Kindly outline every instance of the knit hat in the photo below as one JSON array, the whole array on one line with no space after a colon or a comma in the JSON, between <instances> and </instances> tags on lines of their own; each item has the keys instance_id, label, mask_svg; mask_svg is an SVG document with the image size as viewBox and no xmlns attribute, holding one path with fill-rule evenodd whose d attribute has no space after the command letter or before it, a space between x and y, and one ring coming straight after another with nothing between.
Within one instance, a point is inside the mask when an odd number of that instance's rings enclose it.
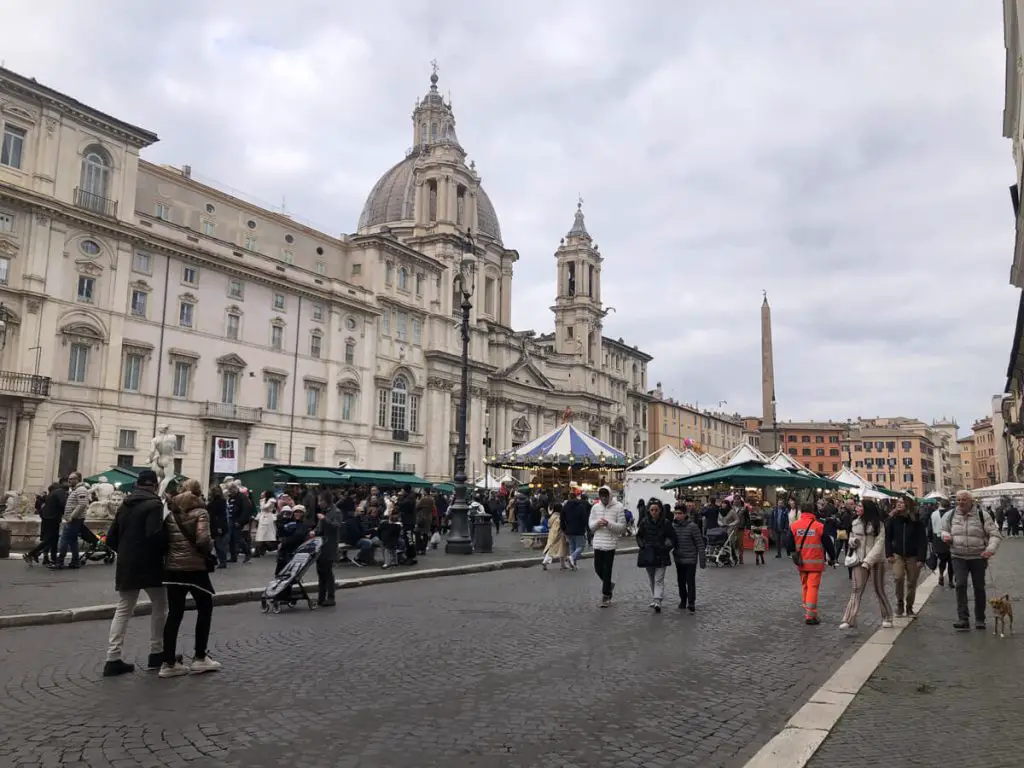
<instances>
[{"instance_id":1,"label":"knit hat","mask_svg":"<svg viewBox=\"0 0 1024 768\"><path fill-rule=\"evenodd\" d=\"M137 485L151 486L155 487L159 486L159 479L156 473L150 469L143 469L138 475L136 482Z\"/></svg>"}]
</instances>

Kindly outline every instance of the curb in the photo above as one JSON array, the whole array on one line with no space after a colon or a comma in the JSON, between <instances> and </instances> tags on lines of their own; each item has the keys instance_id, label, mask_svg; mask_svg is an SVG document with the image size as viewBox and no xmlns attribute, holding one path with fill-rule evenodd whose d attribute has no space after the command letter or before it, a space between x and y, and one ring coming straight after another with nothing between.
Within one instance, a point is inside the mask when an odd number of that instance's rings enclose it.
<instances>
[{"instance_id":1,"label":"curb","mask_svg":"<svg viewBox=\"0 0 1024 768\"><path fill-rule=\"evenodd\" d=\"M804 768L831 732L861 689L882 663L901 634L915 619L895 619L893 628L880 628L864 642L804 704L790 719L785 726L745 764L743 768ZM937 578L933 572L926 575L918 584L919 608L923 608L937 587Z\"/></svg>"},{"instance_id":2,"label":"curb","mask_svg":"<svg viewBox=\"0 0 1024 768\"><path fill-rule=\"evenodd\" d=\"M464 565L400 572L395 572L361 578L336 579L335 585L337 590L351 589L443 577L493 572L517 568L529 568L540 564L542 558L531 556ZM99 605L34 613L0 615L0 630L36 626L67 624L111 619L116 609L116 604ZM214 597L214 606L227 606L260 601L264 587L220 591ZM137 603L133 616L143 616L151 614L151 605L148 601ZM627 554L637 552L637 547L620 547L617 552ZM306 588L315 592L318 582L303 582ZM581 555L580 559L591 559L594 555L592 550ZM186 605L188 610L195 609L190 597Z\"/></svg>"}]
</instances>

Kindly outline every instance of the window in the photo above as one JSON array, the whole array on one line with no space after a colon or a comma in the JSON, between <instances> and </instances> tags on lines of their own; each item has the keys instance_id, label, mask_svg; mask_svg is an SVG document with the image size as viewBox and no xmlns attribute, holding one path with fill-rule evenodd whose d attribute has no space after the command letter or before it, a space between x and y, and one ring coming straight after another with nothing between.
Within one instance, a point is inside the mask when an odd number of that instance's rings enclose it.
<instances>
[{"instance_id":1,"label":"window","mask_svg":"<svg viewBox=\"0 0 1024 768\"><path fill-rule=\"evenodd\" d=\"M408 271L404 266L398 269L398 289L402 291L409 291L409 286Z\"/></svg>"},{"instance_id":2,"label":"window","mask_svg":"<svg viewBox=\"0 0 1024 768\"><path fill-rule=\"evenodd\" d=\"M829 444L830 443L838 443L840 442L839 437L835 435L831 435L828 439Z\"/></svg>"},{"instance_id":3,"label":"window","mask_svg":"<svg viewBox=\"0 0 1024 768\"><path fill-rule=\"evenodd\" d=\"M0 232L14 232L14 215L8 213L0 212Z\"/></svg>"},{"instance_id":4,"label":"window","mask_svg":"<svg viewBox=\"0 0 1024 768\"><path fill-rule=\"evenodd\" d=\"M137 431L128 429L119 429L118 436L117 448L125 450L135 450L137 446Z\"/></svg>"},{"instance_id":5,"label":"window","mask_svg":"<svg viewBox=\"0 0 1024 768\"><path fill-rule=\"evenodd\" d=\"M354 407L354 394L350 392L344 392L342 395L342 413L341 417L343 421L351 421L353 417Z\"/></svg>"},{"instance_id":6,"label":"window","mask_svg":"<svg viewBox=\"0 0 1024 768\"><path fill-rule=\"evenodd\" d=\"M407 430L408 384L406 377L400 375L393 380L391 392L391 414L390 425L392 430Z\"/></svg>"},{"instance_id":7,"label":"window","mask_svg":"<svg viewBox=\"0 0 1024 768\"><path fill-rule=\"evenodd\" d=\"M395 337L401 341L408 341L408 315L403 311L398 311L396 314L396 324Z\"/></svg>"},{"instance_id":8,"label":"window","mask_svg":"<svg viewBox=\"0 0 1024 768\"><path fill-rule=\"evenodd\" d=\"M175 452L181 453L185 452L185 434L175 434Z\"/></svg>"},{"instance_id":9,"label":"window","mask_svg":"<svg viewBox=\"0 0 1024 768\"><path fill-rule=\"evenodd\" d=\"M85 383L89 348L88 344L74 343L70 346L68 381L75 383Z\"/></svg>"},{"instance_id":10,"label":"window","mask_svg":"<svg viewBox=\"0 0 1024 768\"><path fill-rule=\"evenodd\" d=\"M875 441L874 445L876 450L880 452L884 450L884 445L883 441Z\"/></svg>"},{"instance_id":11,"label":"window","mask_svg":"<svg viewBox=\"0 0 1024 768\"><path fill-rule=\"evenodd\" d=\"M829 450L829 456L840 456L840 453L839 449L833 448Z\"/></svg>"},{"instance_id":12,"label":"window","mask_svg":"<svg viewBox=\"0 0 1024 768\"><path fill-rule=\"evenodd\" d=\"M377 425L382 428L386 427L387 423L387 418L389 399L390 395L389 390L382 389L378 391L378 402Z\"/></svg>"},{"instance_id":13,"label":"window","mask_svg":"<svg viewBox=\"0 0 1024 768\"><path fill-rule=\"evenodd\" d=\"M279 325L273 325L271 328L271 347L276 350L283 350L283 327Z\"/></svg>"},{"instance_id":14,"label":"window","mask_svg":"<svg viewBox=\"0 0 1024 768\"><path fill-rule=\"evenodd\" d=\"M115 466L122 468L131 468L134 464L134 460L135 458L133 454L118 454L116 457L116 461Z\"/></svg>"},{"instance_id":15,"label":"window","mask_svg":"<svg viewBox=\"0 0 1024 768\"><path fill-rule=\"evenodd\" d=\"M410 395L409 400L409 431L414 433L419 431L418 427L419 407L419 396L415 395Z\"/></svg>"},{"instance_id":16,"label":"window","mask_svg":"<svg viewBox=\"0 0 1024 768\"><path fill-rule=\"evenodd\" d=\"M85 152L82 166L80 186L83 195L81 201L84 207L102 213L106 212L106 200L108 196L111 162L105 150L98 146L90 146Z\"/></svg>"},{"instance_id":17,"label":"window","mask_svg":"<svg viewBox=\"0 0 1024 768\"><path fill-rule=\"evenodd\" d=\"M275 443L268 442L263 444L263 460L276 460L277 456L277 444Z\"/></svg>"},{"instance_id":18,"label":"window","mask_svg":"<svg viewBox=\"0 0 1024 768\"><path fill-rule=\"evenodd\" d=\"M417 346L421 345L422 328L420 319L414 317L411 322L412 332L412 343Z\"/></svg>"},{"instance_id":19,"label":"window","mask_svg":"<svg viewBox=\"0 0 1024 768\"><path fill-rule=\"evenodd\" d=\"M350 341L345 343L344 358L344 362L350 365L354 364L355 348L355 343Z\"/></svg>"},{"instance_id":20,"label":"window","mask_svg":"<svg viewBox=\"0 0 1024 768\"><path fill-rule=\"evenodd\" d=\"M915 477L913 473L903 473L903 481L907 483L913 483Z\"/></svg>"},{"instance_id":21,"label":"window","mask_svg":"<svg viewBox=\"0 0 1024 768\"><path fill-rule=\"evenodd\" d=\"M351 267L351 275L354 277L361 276L362 266L360 263L354 263Z\"/></svg>"},{"instance_id":22,"label":"window","mask_svg":"<svg viewBox=\"0 0 1024 768\"><path fill-rule=\"evenodd\" d=\"M179 308L179 327L189 328L193 328L194 312L194 305L188 302L181 302Z\"/></svg>"},{"instance_id":23,"label":"window","mask_svg":"<svg viewBox=\"0 0 1024 768\"><path fill-rule=\"evenodd\" d=\"M389 309L385 309L382 313L381 318L381 333L385 336L389 336L391 332L390 329L390 321L391 313Z\"/></svg>"},{"instance_id":24,"label":"window","mask_svg":"<svg viewBox=\"0 0 1024 768\"><path fill-rule=\"evenodd\" d=\"M306 405L306 416L311 417L315 417L319 415L321 390L319 386L307 384L305 389Z\"/></svg>"},{"instance_id":25,"label":"window","mask_svg":"<svg viewBox=\"0 0 1024 768\"><path fill-rule=\"evenodd\" d=\"M825 443L824 436L820 435L817 435L816 437L815 435L815 442L818 443Z\"/></svg>"},{"instance_id":26,"label":"window","mask_svg":"<svg viewBox=\"0 0 1024 768\"><path fill-rule=\"evenodd\" d=\"M811 454L811 449L807 448L803 448L801 452L802 456L810 456Z\"/></svg>"},{"instance_id":27,"label":"window","mask_svg":"<svg viewBox=\"0 0 1024 768\"><path fill-rule=\"evenodd\" d=\"M853 451L857 452L861 452L862 448L861 444L854 444L853 447Z\"/></svg>"},{"instance_id":28,"label":"window","mask_svg":"<svg viewBox=\"0 0 1024 768\"><path fill-rule=\"evenodd\" d=\"M322 347L322 338L321 334L315 332L310 335L310 356L318 359L321 357Z\"/></svg>"},{"instance_id":29,"label":"window","mask_svg":"<svg viewBox=\"0 0 1024 768\"><path fill-rule=\"evenodd\" d=\"M130 311L133 316L145 318L147 313L147 305L148 295L145 291L134 289L131 294L131 302Z\"/></svg>"},{"instance_id":30,"label":"window","mask_svg":"<svg viewBox=\"0 0 1024 768\"><path fill-rule=\"evenodd\" d=\"M285 310L285 296L280 293L275 293L273 297L273 309L280 311Z\"/></svg>"},{"instance_id":31,"label":"window","mask_svg":"<svg viewBox=\"0 0 1024 768\"><path fill-rule=\"evenodd\" d=\"M798 440L797 439L796 435L792 435L792 434L787 437L787 441L790 442L795 442Z\"/></svg>"},{"instance_id":32,"label":"window","mask_svg":"<svg viewBox=\"0 0 1024 768\"><path fill-rule=\"evenodd\" d=\"M266 382L267 388L266 408L271 411L275 411L279 410L282 387L282 380L275 378L268 378Z\"/></svg>"},{"instance_id":33,"label":"window","mask_svg":"<svg viewBox=\"0 0 1024 768\"><path fill-rule=\"evenodd\" d=\"M5 125L3 133L2 144L0 147L0 164L14 168L21 168L24 145L26 134L24 130L11 125Z\"/></svg>"},{"instance_id":34,"label":"window","mask_svg":"<svg viewBox=\"0 0 1024 768\"><path fill-rule=\"evenodd\" d=\"M801 442L803 443L807 443L811 442L810 436L808 435L802 435L801 438Z\"/></svg>"},{"instance_id":35,"label":"window","mask_svg":"<svg viewBox=\"0 0 1024 768\"><path fill-rule=\"evenodd\" d=\"M294 256L293 251L289 250L282 250L282 260L287 264L293 264L294 260Z\"/></svg>"},{"instance_id":36,"label":"window","mask_svg":"<svg viewBox=\"0 0 1024 768\"><path fill-rule=\"evenodd\" d=\"M9 258L4 257L0 257L0 284L7 285L10 278L10 266L11 262Z\"/></svg>"},{"instance_id":37,"label":"window","mask_svg":"<svg viewBox=\"0 0 1024 768\"><path fill-rule=\"evenodd\" d=\"M215 224L212 222L203 220L202 225L202 231L204 235L211 236L215 236Z\"/></svg>"},{"instance_id":38,"label":"window","mask_svg":"<svg viewBox=\"0 0 1024 768\"><path fill-rule=\"evenodd\" d=\"M389 286L393 283L393 279L394 268L392 262L386 262L385 269L385 284Z\"/></svg>"},{"instance_id":39,"label":"window","mask_svg":"<svg viewBox=\"0 0 1024 768\"><path fill-rule=\"evenodd\" d=\"M913 448L912 447L911 441L902 441L901 446L903 451L909 451Z\"/></svg>"},{"instance_id":40,"label":"window","mask_svg":"<svg viewBox=\"0 0 1024 768\"><path fill-rule=\"evenodd\" d=\"M140 390L143 359L142 355L134 354L126 354L124 359L123 376L123 389L127 391L137 392Z\"/></svg>"},{"instance_id":41,"label":"window","mask_svg":"<svg viewBox=\"0 0 1024 768\"><path fill-rule=\"evenodd\" d=\"M428 204L428 222L434 222L437 220L438 206L438 188L436 180L430 180L428 184L429 203Z\"/></svg>"},{"instance_id":42,"label":"window","mask_svg":"<svg viewBox=\"0 0 1024 768\"><path fill-rule=\"evenodd\" d=\"M79 276L77 290L77 301L88 303L93 303L94 299L95 285L95 278L84 276Z\"/></svg>"},{"instance_id":43,"label":"window","mask_svg":"<svg viewBox=\"0 0 1024 768\"><path fill-rule=\"evenodd\" d=\"M417 296L423 296L424 278L423 274L418 273L415 278L415 292Z\"/></svg>"},{"instance_id":44,"label":"window","mask_svg":"<svg viewBox=\"0 0 1024 768\"><path fill-rule=\"evenodd\" d=\"M885 445L885 447L886 451L891 452L895 450L895 442L893 441L887 441Z\"/></svg>"},{"instance_id":45,"label":"window","mask_svg":"<svg viewBox=\"0 0 1024 768\"><path fill-rule=\"evenodd\" d=\"M234 340L238 340L240 335L240 324L241 316L236 313L228 313L227 317L226 334L226 338Z\"/></svg>"},{"instance_id":46,"label":"window","mask_svg":"<svg viewBox=\"0 0 1024 768\"><path fill-rule=\"evenodd\" d=\"M485 314L492 315L494 314L494 306L495 280L490 277L485 278L484 291L484 310Z\"/></svg>"},{"instance_id":47,"label":"window","mask_svg":"<svg viewBox=\"0 0 1024 768\"><path fill-rule=\"evenodd\" d=\"M253 220L249 220L248 222L247 220L247 227L250 229L255 229L257 225L256 226L256 222Z\"/></svg>"},{"instance_id":48,"label":"window","mask_svg":"<svg viewBox=\"0 0 1024 768\"><path fill-rule=\"evenodd\" d=\"M156 203L155 208L155 214L158 219L170 221L171 217L171 207L163 203Z\"/></svg>"},{"instance_id":49,"label":"window","mask_svg":"<svg viewBox=\"0 0 1024 768\"><path fill-rule=\"evenodd\" d=\"M230 298L241 300L244 300L244 284L241 280L233 279L229 281L229 290L228 294Z\"/></svg>"},{"instance_id":50,"label":"window","mask_svg":"<svg viewBox=\"0 0 1024 768\"><path fill-rule=\"evenodd\" d=\"M818 448L816 449L815 450L815 456L824 456L826 451L822 448Z\"/></svg>"},{"instance_id":51,"label":"window","mask_svg":"<svg viewBox=\"0 0 1024 768\"><path fill-rule=\"evenodd\" d=\"M324 262L317 261L315 265L315 270L317 274L322 275L326 274L326 266Z\"/></svg>"},{"instance_id":52,"label":"window","mask_svg":"<svg viewBox=\"0 0 1024 768\"><path fill-rule=\"evenodd\" d=\"M192 286L197 285L197 281L198 277L196 268L189 266L184 266L182 273L182 282Z\"/></svg>"},{"instance_id":53,"label":"window","mask_svg":"<svg viewBox=\"0 0 1024 768\"><path fill-rule=\"evenodd\" d=\"M456 225L461 225L464 223L465 211L465 201L466 189L461 185L457 187Z\"/></svg>"},{"instance_id":54,"label":"window","mask_svg":"<svg viewBox=\"0 0 1024 768\"><path fill-rule=\"evenodd\" d=\"M257 250L257 240L256 236L249 234L245 234L244 241L243 245L246 250L255 251Z\"/></svg>"},{"instance_id":55,"label":"window","mask_svg":"<svg viewBox=\"0 0 1024 768\"><path fill-rule=\"evenodd\" d=\"M798 455L798 450L795 448L790 448L788 451L789 455L794 456Z\"/></svg>"},{"instance_id":56,"label":"window","mask_svg":"<svg viewBox=\"0 0 1024 768\"><path fill-rule=\"evenodd\" d=\"M225 404L233 404L236 398L238 383L238 373L235 371L224 371L222 374L222 385L221 402Z\"/></svg>"},{"instance_id":57,"label":"window","mask_svg":"<svg viewBox=\"0 0 1024 768\"><path fill-rule=\"evenodd\" d=\"M189 394L189 390L192 367L191 363L180 361L175 361L173 369L173 374L172 393L174 397L183 398L187 398Z\"/></svg>"},{"instance_id":58,"label":"window","mask_svg":"<svg viewBox=\"0 0 1024 768\"><path fill-rule=\"evenodd\" d=\"M304 449L304 462L316 462L316 448L311 446L306 446Z\"/></svg>"},{"instance_id":59,"label":"window","mask_svg":"<svg viewBox=\"0 0 1024 768\"><path fill-rule=\"evenodd\" d=\"M312 306L312 319L316 321L322 321L324 312L323 304L315 303Z\"/></svg>"}]
</instances>

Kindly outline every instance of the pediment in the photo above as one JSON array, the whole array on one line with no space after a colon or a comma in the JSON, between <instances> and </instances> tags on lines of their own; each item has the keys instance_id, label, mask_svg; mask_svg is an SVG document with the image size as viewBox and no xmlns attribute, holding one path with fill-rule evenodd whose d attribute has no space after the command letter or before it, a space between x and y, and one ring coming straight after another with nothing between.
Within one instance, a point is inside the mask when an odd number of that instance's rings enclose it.
<instances>
[{"instance_id":1,"label":"pediment","mask_svg":"<svg viewBox=\"0 0 1024 768\"><path fill-rule=\"evenodd\" d=\"M552 383L529 358L522 360L518 363L507 370L502 376L504 380L544 389L552 390L554 387Z\"/></svg>"},{"instance_id":2,"label":"pediment","mask_svg":"<svg viewBox=\"0 0 1024 768\"><path fill-rule=\"evenodd\" d=\"M19 245L14 241L1 236L0 237L0 254L4 254L6 256L14 256L19 250Z\"/></svg>"},{"instance_id":3,"label":"pediment","mask_svg":"<svg viewBox=\"0 0 1024 768\"><path fill-rule=\"evenodd\" d=\"M248 366L245 360L235 353L230 353L220 357L216 360L218 367L229 369L243 369Z\"/></svg>"},{"instance_id":4,"label":"pediment","mask_svg":"<svg viewBox=\"0 0 1024 768\"><path fill-rule=\"evenodd\" d=\"M200 359L200 355L194 351L178 348L170 348L168 351L168 356L173 359L176 358L186 362L191 361L196 361Z\"/></svg>"},{"instance_id":5,"label":"pediment","mask_svg":"<svg viewBox=\"0 0 1024 768\"><path fill-rule=\"evenodd\" d=\"M288 377L288 372L284 370L270 367L264 367L262 371L264 378L285 379Z\"/></svg>"},{"instance_id":6,"label":"pediment","mask_svg":"<svg viewBox=\"0 0 1024 768\"><path fill-rule=\"evenodd\" d=\"M137 290L147 291L151 291L151 285L144 280L136 280L130 284L130 287Z\"/></svg>"},{"instance_id":7,"label":"pediment","mask_svg":"<svg viewBox=\"0 0 1024 768\"><path fill-rule=\"evenodd\" d=\"M76 259L76 266L78 271L89 276L97 276L101 275L103 271L103 267L94 261L86 259Z\"/></svg>"},{"instance_id":8,"label":"pediment","mask_svg":"<svg viewBox=\"0 0 1024 768\"><path fill-rule=\"evenodd\" d=\"M183 302L194 304L198 302L198 299L196 295L190 292L185 292L179 296L179 300Z\"/></svg>"},{"instance_id":9,"label":"pediment","mask_svg":"<svg viewBox=\"0 0 1024 768\"><path fill-rule=\"evenodd\" d=\"M122 339L122 350L129 354L137 354L142 355L148 358L152 353L154 349L153 345L147 342L128 339Z\"/></svg>"},{"instance_id":10,"label":"pediment","mask_svg":"<svg viewBox=\"0 0 1024 768\"><path fill-rule=\"evenodd\" d=\"M33 123L35 122L36 117L26 110L9 103L4 103L0 109L3 114L26 122Z\"/></svg>"}]
</instances>

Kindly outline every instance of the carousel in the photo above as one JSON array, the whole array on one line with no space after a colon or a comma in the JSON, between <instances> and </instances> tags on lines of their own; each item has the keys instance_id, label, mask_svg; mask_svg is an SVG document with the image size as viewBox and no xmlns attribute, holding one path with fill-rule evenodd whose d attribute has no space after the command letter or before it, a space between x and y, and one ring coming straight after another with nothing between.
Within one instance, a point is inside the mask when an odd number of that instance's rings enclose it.
<instances>
[{"instance_id":1,"label":"carousel","mask_svg":"<svg viewBox=\"0 0 1024 768\"><path fill-rule=\"evenodd\" d=\"M516 448L489 458L487 464L490 468L529 472L528 486L532 488L543 488L568 493L571 488L579 488L585 491L597 490L602 484L616 488L622 485L619 476L636 460L571 424L571 412L567 412L562 424L553 430Z\"/></svg>"}]
</instances>

